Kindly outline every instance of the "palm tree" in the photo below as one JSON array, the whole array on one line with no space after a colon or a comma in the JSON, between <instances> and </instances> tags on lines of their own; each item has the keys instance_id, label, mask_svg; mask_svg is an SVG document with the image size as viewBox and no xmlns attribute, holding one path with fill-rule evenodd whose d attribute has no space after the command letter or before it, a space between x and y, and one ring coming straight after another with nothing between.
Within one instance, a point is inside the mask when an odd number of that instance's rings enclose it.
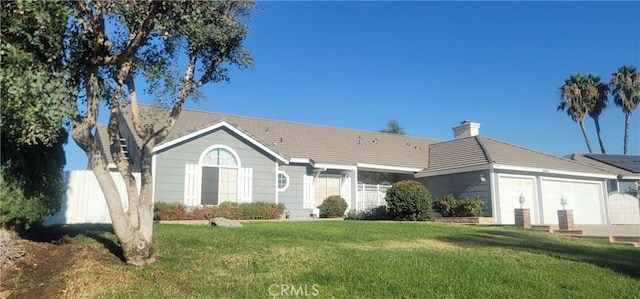
<instances>
[{"instance_id":1,"label":"palm tree","mask_svg":"<svg viewBox=\"0 0 640 299\"><path fill-rule=\"evenodd\" d=\"M585 87L587 81L587 77L584 77L578 73L578 74L570 76L560 88L561 96L561 101L557 108L558 111L566 111L567 115L574 121L580 125L589 153L593 153L592 148L584 122L584 118L588 113L593 105L587 100Z\"/></svg>"},{"instance_id":2,"label":"palm tree","mask_svg":"<svg viewBox=\"0 0 640 299\"><path fill-rule=\"evenodd\" d=\"M607 106L609 90L609 86L605 83L602 82L600 77L589 74L586 78L585 87L586 95L585 95L591 106L588 112L589 115L594 121L595 126L599 142L601 153L605 154L606 153L599 123L599 117L602 112Z\"/></svg>"},{"instance_id":3,"label":"palm tree","mask_svg":"<svg viewBox=\"0 0 640 299\"><path fill-rule=\"evenodd\" d=\"M387 123L387 128L380 130L380 132L387 133L403 135L405 135L405 131L404 130L399 124L396 120L392 120Z\"/></svg>"},{"instance_id":4,"label":"palm tree","mask_svg":"<svg viewBox=\"0 0 640 299\"><path fill-rule=\"evenodd\" d=\"M640 75L634 66L627 66L625 65L618 68L617 72L612 74L612 76L610 84L615 104L621 108L625 114L624 145L623 153L627 155L628 151L629 125L632 113L637 109L640 102Z\"/></svg>"}]
</instances>

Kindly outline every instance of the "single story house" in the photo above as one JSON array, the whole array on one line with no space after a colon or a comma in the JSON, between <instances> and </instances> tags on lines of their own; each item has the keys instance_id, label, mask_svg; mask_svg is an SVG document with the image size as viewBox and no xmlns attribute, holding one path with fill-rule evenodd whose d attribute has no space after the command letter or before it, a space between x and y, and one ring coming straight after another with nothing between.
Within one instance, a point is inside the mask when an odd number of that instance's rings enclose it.
<instances>
[{"instance_id":1,"label":"single story house","mask_svg":"<svg viewBox=\"0 0 640 299\"><path fill-rule=\"evenodd\" d=\"M609 179L607 182L608 192L608 199L610 219L610 223L615 224L640 224L640 155L623 155L601 154L587 154L575 153L565 157L573 160L595 167L605 170L616 175L616 179Z\"/></svg>"},{"instance_id":2,"label":"single story house","mask_svg":"<svg viewBox=\"0 0 640 299\"><path fill-rule=\"evenodd\" d=\"M520 207L519 197L525 197L524 208L531 208L532 224L557 224L556 210L562 209L561 199L567 200L566 209L573 209L576 223L603 224L610 223L607 182L617 176L604 169L566 158L549 155L479 135L479 124L466 121L454 128L454 139L447 141L393 134L339 128L184 109L171 134L154 148L152 171L154 175L154 201L179 202L187 206L214 205L227 201L236 202L264 201L285 204L292 218L307 218L318 214L318 206L329 195L339 195L346 199L351 210L360 210L384 204L384 194L391 183L407 179L418 180L426 186L435 198L451 193L458 197L477 196L485 202L485 215L494 217L496 223L509 224L514 222L514 208ZM141 141L133 132L129 106L124 106L119 130L123 147L127 152L134 169L139 168L139 150ZM169 109L141 104L142 123L164 118ZM97 138L107 145L106 128L98 125Z\"/></svg>"}]
</instances>

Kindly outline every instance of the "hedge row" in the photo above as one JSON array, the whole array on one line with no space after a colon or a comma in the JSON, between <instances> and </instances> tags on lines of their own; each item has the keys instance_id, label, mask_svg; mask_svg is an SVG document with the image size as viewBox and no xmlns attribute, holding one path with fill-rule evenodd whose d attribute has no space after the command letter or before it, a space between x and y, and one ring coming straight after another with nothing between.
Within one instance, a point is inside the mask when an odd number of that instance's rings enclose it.
<instances>
[{"instance_id":1,"label":"hedge row","mask_svg":"<svg viewBox=\"0 0 640 299\"><path fill-rule=\"evenodd\" d=\"M275 219L280 219L286 209L285 205L281 203L277 204L264 202L246 203L241 204L228 202L223 203L217 206L205 206L196 208L192 210L188 210L184 204L180 203L173 203L159 202L154 205L154 220L207 220L212 218L221 217L229 219L240 220Z\"/></svg>"}]
</instances>

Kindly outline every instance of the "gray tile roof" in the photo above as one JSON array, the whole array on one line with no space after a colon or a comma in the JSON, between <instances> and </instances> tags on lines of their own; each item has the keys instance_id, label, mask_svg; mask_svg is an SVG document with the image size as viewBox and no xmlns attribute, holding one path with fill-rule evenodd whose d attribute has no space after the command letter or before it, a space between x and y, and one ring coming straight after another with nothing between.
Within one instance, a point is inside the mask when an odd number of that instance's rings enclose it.
<instances>
[{"instance_id":1,"label":"gray tile roof","mask_svg":"<svg viewBox=\"0 0 640 299\"><path fill-rule=\"evenodd\" d=\"M486 137L480 136L475 136L434 144L429 147L429 154L430 160L428 168L424 171L425 173L467 167L486 165L493 163L512 166L527 167L599 174L610 174L600 169L596 168L564 158L554 156L542 153L525 148Z\"/></svg>"},{"instance_id":2,"label":"gray tile roof","mask_svg":"<svg viewBox=\"0 0 640 299\"><path fill-rule=\"evenodd\" d=\"M223 121L228 123L271 150L286 158L307 158L317 163L348 165L361 163L413 168L425 168L424 173L483 165L493 163L505 165L599 174L612 174L602 169L568 159L550 155L482 136L477 136L446 141L418 137L332 127L216 113L184 109L178 119L171 133L159 146L189 134L209 127ZM142 124L155 123L158 130L163 124L170 109L155 106L139 105ZM122 112L128 127L132 128L130 107L124 106ZM142 142L134 132L138 147ZM106 136L106 128L104 134L100 133L100 137Z\"/></svg>"},{"instance_id":3,"label":"gray tile roof","mask_svg":"<svg viewBox=\"0 0 640 299\"><path fill-rule=\"evenodd\" d=\"M317 163L352 165L356 163L376 164L400 167L423 168L427 167L429 145L439 142L439 140L393 134L348 129L250 117L222 114L184 109L178 119L171 133L161 144L163 144L223 121L230 124L266 147L287 158L308 158ZM166 115L170 109L152 106L140 105L140 113L146 117L140 122L147 123L166 119L161 115ZM130 115L130 107L124 107L123 112L129 127L133 128ZM137 138L138 145L141 140Z\"/></svg>"}]
</instances>

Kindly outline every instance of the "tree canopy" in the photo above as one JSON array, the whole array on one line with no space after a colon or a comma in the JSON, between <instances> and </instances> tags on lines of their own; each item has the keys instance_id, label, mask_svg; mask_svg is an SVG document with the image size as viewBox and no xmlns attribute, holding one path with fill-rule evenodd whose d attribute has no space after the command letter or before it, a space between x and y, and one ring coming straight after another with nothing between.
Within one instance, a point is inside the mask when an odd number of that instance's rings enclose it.
<instances>
[{"instance_id":1,"label":"tree canopy","mask_svg":"<svg viewBox=\"0 0 640 299\"><path fill-rule=\"evenodd\" d=\"M53 133L61 129L61 118L70 120L72 138L87 155L89 163L104 193L115 232L128 264L144 265L154 261L152 237L152 182L151 164L154 146L169 135L187 99L200 99L198 88L210 83L229 80L227 67L234 66L243 69L252 65L251 54L242 44L248 33L246 21L255 5L254 1L135 1L113 0L63 1L34 1L3 2L3 61L12 65L3 75L3 88L11 88L12 105L8 105L2 113L20 110L23 114L15 118L25 123L3 121L2 125L26 140L54 141ZM123 116L120 110L124 104L131 105L133 130L142 143L140 156L141 188L137 190L131 166L119 145L121 136L119 124ZM110 155L125 182L128 199L128 211L124 210L118 191L102 154L103 146L108 146ZM139 96L170 108L169 113L154 116L157 121L143 123L138 108ZM108 133L109 145L101 145L95 136L95 128L100 109L107 109L109 114ZM35 60L48 62L25 68L25 61ZM143 91L136 90L136 84L147 86Z\"/></svg>"},{"instance_id":2,"label":"tree canopy","mask_svg":"<svg viewBox=\"0 0 640 299\"><path fill-rule=\"evenodd\" d=\"M392 120L387 123L387 127L384 129L380 130L380 132L387 133L395 134L404 135L406 134L404 130L399 124L396 120Z\"/></svg>"}]
</instances>

